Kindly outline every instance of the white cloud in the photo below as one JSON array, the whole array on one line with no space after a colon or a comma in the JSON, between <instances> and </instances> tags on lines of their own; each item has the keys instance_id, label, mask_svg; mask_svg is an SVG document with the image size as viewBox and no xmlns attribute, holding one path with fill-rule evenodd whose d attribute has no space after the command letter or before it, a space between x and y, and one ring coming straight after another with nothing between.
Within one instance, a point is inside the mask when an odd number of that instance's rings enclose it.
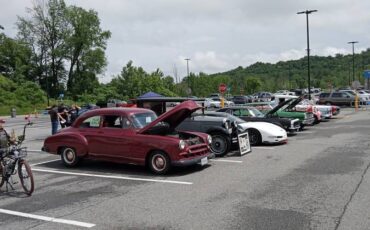
<instances>
[{"instance_id":1,"label":"white cloud","mask_svg":"<svg viewBox=\"0 0 370 230\"><path fill-rule=\"evenodd\" d=\"M296 12L308 9L317 9L317 12L309 16L310 22L310 45L312 55L334 55L338 53L347 54L352 52L351 46L346 43L353 40L361 41L356 46L356 53L370 46L370 15L368 11L370 7L370 0L349 1L345 0L286 0L274 1L246 0L232 0L228 1L220 0L119 0L65 0L68 5L72 4L97 11L101 20L102 27L111 31L112 36L108 43L107 55L109 64L105 73L100 80L107 81L115 74L119 74L122 68L129 60L133 60L135 65L141 65L147 71L152 71L159 67L166 74L173 74L173 65L176 64L179 76L186 76L186 62L182 60L184 56L191 59L190 68L192 72L204 72L211 73L224 71L241 66L245 67L257 61L274 63L283 60L298 59L306 55L306 21L304 15L297 15ZM4 26L6 34L14 36L16 32L14 24L16 20L16 15L25 15L25 7L30 7L33 1L15 0L9 1L1 0L3 4L0 10L0 24Z\"/></svg>"}]
</instances>

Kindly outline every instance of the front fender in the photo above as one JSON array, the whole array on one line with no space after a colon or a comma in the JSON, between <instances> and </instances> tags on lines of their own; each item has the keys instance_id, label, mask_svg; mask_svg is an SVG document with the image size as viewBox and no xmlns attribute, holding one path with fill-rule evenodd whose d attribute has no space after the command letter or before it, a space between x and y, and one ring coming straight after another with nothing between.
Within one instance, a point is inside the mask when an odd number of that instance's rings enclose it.
<instances>
[{"instance_id":1,"label":"front fender","mask_svg":"<svg viewBox=\"0 0 370 230\"><path fill-rule=\"evenodd\" d=\"M208 128L206 131L207 134L216 133L216 132L218 133L222 133L228 136L232 135L224 128L220 127L210 127L212 128Z\"/></svg>"},{"instance_id":2,"label":"front fender","mask_svg":"<svg viewBox=\"0 0 370 230\"><path fill-rule=\"evenodd\" d=\"M64 132L62 133L58 133L49 137L45 139L43 148L46 152L54 154L58 154L58 151L63 147L71 147L75 149L78 156L85 156L88 152L88 144L87 139L83 136L77 133L68 133Z\"/></svg>"}]
</instances>

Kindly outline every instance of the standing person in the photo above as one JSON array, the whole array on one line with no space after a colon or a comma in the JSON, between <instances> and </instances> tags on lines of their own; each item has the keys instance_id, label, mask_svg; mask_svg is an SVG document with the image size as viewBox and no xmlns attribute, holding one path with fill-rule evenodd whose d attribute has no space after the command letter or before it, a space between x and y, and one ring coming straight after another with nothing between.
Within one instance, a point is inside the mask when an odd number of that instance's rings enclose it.
<instances>
[{"instance_id":1,"label":"standing person","mask_svg":"<svg viewBox=\"0 0 370 230\"><path fill-rule=\"evenodd\" d=\"M57 132L58 128L59 119L61 120L63 119L58 112L58 107L55 105L53 105L49 111L48 113L49 113L51 121L52 129L52 135L53 135Z\"/></svg>"},{"instance_id":2,"label":"standing person","mask_svg":"<svg viewBox=\"0 0 370 230\"><path fill-rule=\"evenodd\" d=\"M70 125L75 121L78 116L79 111L81 108L75 104L73 104L71 110L68 111L69 115L70 115L69 124Z\"/></svg>"},{"instance_id":3,"label":"standing person","mask_svg":"<svg viewBox=\"0 0 370 230\"><path fill-rule=\"evenodd\" d=\"M61 128L65 128L67 123L68 117L68 112L64 104L62 102L58 107L59 118L60 118L59 120Z\"/></svg>"},{"instance_id":4,"label":"standing person","mask_svg":"<svg viewBox=\"0 0 370 230\"><path fill-rule=\"evenodd\" d=\"M15 139L10 136L9 135L4 128L3 125L5 122L4 120L0 119L0 156L1 156L6 152L9 145L10 144L15 142Z\"/></svg>"}]
</instances>

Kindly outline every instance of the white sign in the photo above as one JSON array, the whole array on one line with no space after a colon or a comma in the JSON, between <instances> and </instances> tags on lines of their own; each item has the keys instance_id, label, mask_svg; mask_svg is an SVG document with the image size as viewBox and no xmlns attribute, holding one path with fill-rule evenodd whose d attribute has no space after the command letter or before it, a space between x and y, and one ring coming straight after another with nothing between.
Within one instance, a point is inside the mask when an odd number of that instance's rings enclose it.
<instances>
[{"instance_id":1,"label":"white sign","mask_svg":"<svg viewBox=\"0 0 370 230\"><path fill-rule=\"evenodd\" d=\"M241 156L249 152L251 152L251 148L249 138L248 132L246 132L238 135L238 139L240 154Z\"/></svg>"}]
</instances>

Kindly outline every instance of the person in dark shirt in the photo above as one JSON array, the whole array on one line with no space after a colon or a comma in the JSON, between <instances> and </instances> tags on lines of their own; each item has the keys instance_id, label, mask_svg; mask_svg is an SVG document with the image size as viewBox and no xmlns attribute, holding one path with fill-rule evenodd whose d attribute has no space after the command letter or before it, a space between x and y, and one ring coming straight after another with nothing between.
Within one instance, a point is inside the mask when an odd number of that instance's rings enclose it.
<instances>
[{"instance_id":1,"label":"person in dark shirt","mask_svg":"<svg viewBox=\"0 0 370 230\"><path fill-rule=\"evenodd\" d=\"M69 122L69 126L72 125L73 122L77 119L79 111L81 108L75 104L73 104L71 108L68 112L70 116Z\"/></svg>"},{"instance_id":2,"label":"person in dark shirt","mask_svg":"<svg viewBox=\"0 0 370 230\"><path fill-rule=\"evenodd\" d=\"M58 111L58 107L55 105L53 105L49 111L48 113L49 113L51 121L52 129L52 135L56 133L58 129L58 126L59 120L64 120L60 115Z\"/></svg>"}]
</instances>

